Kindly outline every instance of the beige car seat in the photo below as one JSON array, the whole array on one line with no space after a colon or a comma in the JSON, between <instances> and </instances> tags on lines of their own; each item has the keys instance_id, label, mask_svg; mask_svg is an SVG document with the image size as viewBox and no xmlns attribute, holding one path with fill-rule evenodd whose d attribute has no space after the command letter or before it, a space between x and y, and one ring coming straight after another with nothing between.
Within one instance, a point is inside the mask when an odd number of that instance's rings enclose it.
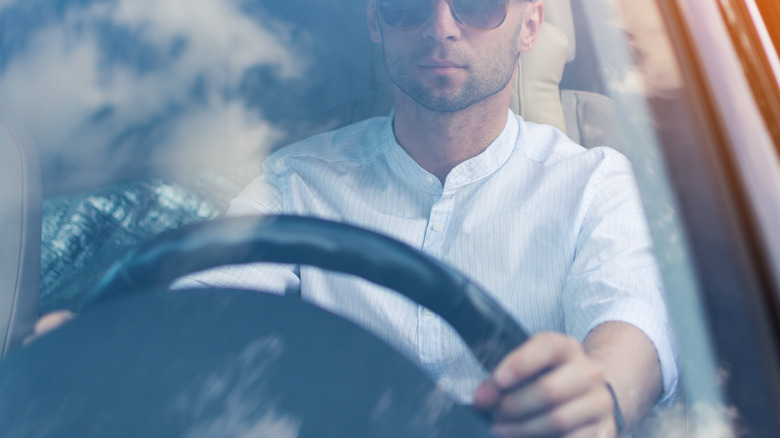
<instances>
[{"instance_id":1,"label":"beige car seat","mask_svg":"<svg viewBox=\"0 0 780 438\"><path fill-rule=\"evenodd\" d=\"M545 0L545 20L532 52L522 54L511 103L512 109L526 120L552 125L564 132L576 142L586 147L603 146L620 147L620 137L614 114L611 99L601 94L581 90L559 89L565 67L574 60L576 55L576 37L572 9L570 0ZM590 72L568 71L568 75L591 74Z\"/></svg>"},{"instance_id":2,"label":"beige car seat","mask_svg":"<svg viewBox=\"0 0 780 438\"><path fill-rule=\"evenodd\" d=\"M0 121L0 207L0 290L0 359L12 348L21 345L25 337L31 333L33 324L37 318L40 269L41 237L41 204L40 179L38 163L31 145L5 124Z\"/></svg>"}]
</instances>

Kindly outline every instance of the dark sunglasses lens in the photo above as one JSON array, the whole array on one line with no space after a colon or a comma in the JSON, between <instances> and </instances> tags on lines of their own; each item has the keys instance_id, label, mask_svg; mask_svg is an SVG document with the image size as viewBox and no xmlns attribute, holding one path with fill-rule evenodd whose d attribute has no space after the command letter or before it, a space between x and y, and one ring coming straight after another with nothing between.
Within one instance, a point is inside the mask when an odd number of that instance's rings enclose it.
<instances>
[{"instance_id":1,"label":"dark sunglasses lens","mask_svg":"<svg viewBox=\"0 0 780 438\"><path fill-rule=\"evenodd\" d=\"M382 0L380 4L380 13L386 24L396 27L410 27L418 25L422 23L427 19L431 12L431 0Z\"/></svg>"},{"instance_id":2,"label":"dark sunglasses lens","mask_svg":"<svg viewBox=\"0 0 780 438\"><path fill-rule=\"evenodd\" d=\"M506 16L507 4L507 0L453 0L452 2L455 13L460 21L473 28L485 30L496 28L502 24Z\"/></svg>"}]
</instances>

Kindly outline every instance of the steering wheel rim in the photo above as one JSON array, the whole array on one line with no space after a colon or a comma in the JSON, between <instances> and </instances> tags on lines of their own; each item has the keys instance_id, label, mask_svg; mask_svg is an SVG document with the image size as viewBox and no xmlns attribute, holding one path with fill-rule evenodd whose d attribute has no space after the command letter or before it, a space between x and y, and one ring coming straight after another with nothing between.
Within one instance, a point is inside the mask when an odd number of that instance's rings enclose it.
<instances>
[{"instance_id":1,"label":"steering wheel rim","mask_svg":"<svg viewBox=\"0 0 780 438\"><path fill-rule=\"evenodd\" d=\"M439 315L452 326L486 370L492 371L505 356L528 338L526 331L499 305L478 286L463 275L439 261L405 244L380 234L346 224L308 217L268 215L223 218L184 226L169 232L129 253L113 266L91 294L92 303L166 286L182 276L220 266L261 262L307 265L357 276L394 290Z\"/></svg>"}]
</instances>

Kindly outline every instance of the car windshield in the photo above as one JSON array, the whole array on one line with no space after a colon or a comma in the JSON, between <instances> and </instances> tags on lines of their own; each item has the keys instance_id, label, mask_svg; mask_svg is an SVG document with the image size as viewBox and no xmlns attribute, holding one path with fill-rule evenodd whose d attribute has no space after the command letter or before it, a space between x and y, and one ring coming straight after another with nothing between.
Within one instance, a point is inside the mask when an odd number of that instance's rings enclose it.
<instances>
[{"instance_id":1,"label":"car windshield","mask_svg":"<svg viewBox=\"0 0 780 438\"><path fill-rule=\"evenodd\" d=\"M272 150L341 123L327 111L350 98L372 93L371 62L354 62L354 53L370 53L361 7L333 2L310 4L303 15L299 4L270 2L205 2L189 7L177 2L97 2L4 2L1 17L4 34L1 105L27 126L40 153L45 197L42 309L80 308L85 285L99 277L108 266L129 248L166 229L224 213L230 199L258 173L263 160ZM29 106L29 98L41 103Z\"/></svg>"},{"instance_id":2,"label":"car windshield","mask_svg":"<svg viewBox=\"0 0 780 438\"><path fill-rule=\"evenodd\" d=\"M715 218L704 228L696 227L719 213L715 187L678 176L712 174L701 145L724 140L708 131L721 103L716 96L705 102L695 96L715 94L695 61L680 56L692 47L690 11L669 2L544 0L544 20L532 50L519 53L519 68L506 87L511 114L481 150L440 174L437 161L412 153L404 138L431 138L425 132L402 132L411 117L400 96L407 95L404 58L382 45L407 43L403 36L429 24L424 2L341 0L0 0L0 120L19 129L34 147L41 173L42 212L38 314L65 309L78 314L88 307L94 288L118 260L140 245L181 226L223 217L265 214L313 216L364 227L407 243L475 281L529 332L564 331L581 340L601 314L586 314L613 295L594 293L583 299L600 268L594 260L607 256L626 271L646 262L653 272L634 284L643 301L658 299L641 328L652 340L660 361L661 381L657 403L636 434L642 436L736 436L741 419L771 430L771 405L760 395L748 407L727 376L761 386L759 359L748 358L761 347L752 335L751 304L731 293L728 270L718 271L701 258L724 251L730 254L711 262L735 269L738 251L717 240L709 252L698 240L730 229L728 219ZM260 289L300 297L328 310L374 305L374 297L357 302L307 289L363 290L361 281L302 267L252 265L232 268L233 284L195 275L178 288L208 285ZM404 334L388 342L462 402L474 387L452 380L463 370L436 355L448 342L425 344L425 322L410 329L391 317L399 307L389 301L352 318L369 332L386 339L385 327ZM453 25L477 39L504 33L498 2L430 2L451 8ZM418 58L414 67L441 78L473 67L450 51ZM589 236L608 242L636 232L649 237L638 246L606 254L584 243ZM623 206L608 200L632 198L637 193L629 232L607 219ZM523 137L523 164L514 164L502 142L509 135ZM253 288L251 273L287 269L277 282ZM745 335L744 358L732 363L719 356ZM485 54L480 60L500 70L501 56ZM539 3L510 0L504 23L512 23L515 3ZM597 157L566 165L563 158L580 154ZM766 50L769 68L777 65L776 51ZM758 101L765 117L773 104ZM425 321L427 309L421 308L414 321ZM426 347L404 344L405 335ZM725 334L727 321L735 328L735 334ZM630 283L630 273L615 281Z\"/></svg>"}]
</instances>

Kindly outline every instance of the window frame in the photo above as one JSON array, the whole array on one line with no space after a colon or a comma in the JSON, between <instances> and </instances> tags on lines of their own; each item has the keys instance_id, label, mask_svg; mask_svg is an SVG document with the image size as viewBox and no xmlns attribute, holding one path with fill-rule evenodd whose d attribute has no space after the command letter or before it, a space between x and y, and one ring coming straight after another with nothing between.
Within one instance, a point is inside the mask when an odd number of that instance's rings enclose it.
<instances>
[{"instance_id":1,"label":"window frame","mask_svg":"<svg viewBox=\"0 0 780 438\"><path fill-rule=\"evenodd\" d=\"M774 229L780 220L780 175L778 163L778 142L772 131L772 120L779 115L780 95L776 87L778 81L767 59L757 62L757 46L733 44L755 30L749 15L730 21L724 11L728 8L748 8L742 0L724 0L719 3L694 0L658 0L685 83L685 95L679 98L692 119L688 140L697 146L682 150L674 145L664 145L663 153L685 225L699 283L717 364L739 364L730 369L719 369L723 373L731 373L724 379L723 391L729 404L738 408L739 416L734 430L748 429L751 436L778 436L780 424L773 414L780 409L780 245L780 233ZM769 103L764 105L756 95L763 95ZM755 358L745 352L751 347L755 349ZM658 118L672 117L656 111ZM699 163L694 167L680 164Z\"/></svg>"}]
</instances>

